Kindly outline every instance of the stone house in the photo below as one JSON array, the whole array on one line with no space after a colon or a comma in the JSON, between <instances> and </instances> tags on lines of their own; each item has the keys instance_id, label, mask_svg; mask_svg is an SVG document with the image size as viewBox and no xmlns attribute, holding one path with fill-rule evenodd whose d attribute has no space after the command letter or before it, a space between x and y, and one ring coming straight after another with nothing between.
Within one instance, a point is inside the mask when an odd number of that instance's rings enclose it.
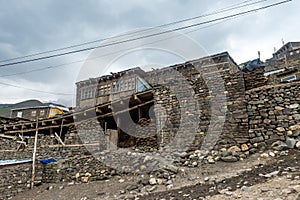
<instances>
[{"instance_id":1,"label":"stone house","mask_svg":"<svg viewBox=\"0 0 300 200\"><path fill-rule=\"evenodd\" d=\"M146 74L141 68L137 67L131 69L122 71L117 73L111 73L111 75L106 75L96 78L91 78L87 80L81 81L76 83L77 90L76 95L76 104L77 108L91 107L92 106L101 104L119 99L122 97L124 97L152 88L142 77Z\"/></svg>"},{"instance_id":2,"label":"stone house","mask_svg":"<svg viewBox=\"0 0 300 200\"><path fill-rule=\"evenodd\" d=\"M274 53L272 58L271 58L267 60L266 59L265 76L267 76L269 80L268 79L269 84L275 84L283 82L288 82L298 80L300 80L300 42L288 42L288 43L282 46L279 50Z\"/></svg>"}]
</instances>

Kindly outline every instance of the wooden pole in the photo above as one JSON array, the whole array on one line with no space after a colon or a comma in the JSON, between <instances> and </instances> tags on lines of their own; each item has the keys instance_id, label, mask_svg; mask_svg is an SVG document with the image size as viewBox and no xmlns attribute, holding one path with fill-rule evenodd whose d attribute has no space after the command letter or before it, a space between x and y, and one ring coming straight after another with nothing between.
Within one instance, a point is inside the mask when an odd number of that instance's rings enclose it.
<instances>
[{"instance_id":1,"label":"wooden pole","mask_svg":"<svg viewBox=\"0 0 300 200\"><path fill-rule=\"evenodd\" d=\"M116 145L115 143L116 149L119 143L119 139L121 131L120 128L120 117L118 114L117 119L117 134ZM113 141L115 142L115 138Z\"/></svg>"},{"instance_id":2,"label":"wooden pole","mask_svg":"<svg viewBox=\"0 0 300 200\"><path fill-rule=\"evenodd\" d=\"M62 120L61 127L59 137L61 138L63 128L64 120L63 118Z\"/></svg>"},{"instance_id":3,"label":"wooden pole","mask_svg":"<svg viewBox=\"0 0 300 200\"><path fill-rule=\"evenodd\" d=\"M140 120L142 116L141 115L141 109L142 108L138 107L138 122Z\"/></svg>"},{"instance_id":4,"label":"wooden pole","mask_svg":"<svg viewBox=\"0 0 300 200\"><path fill-rule=\"evenodd\" d=\"M35 169L36 153L37 145L38 129L38 119L37 117L36 124L36 131L35 135L34 148L33 152L32 167L32 177L31 184L31 188L32 190L34 186L35 174Z\"/></svg>"},{"instance_id":5,"label":"wooden pole","mask_svg":"<svg viewBox=\"0 0 300 200\"><path fill-rule=\"evenodd\" d=\"M62 141L59 135L55 132L54 132L56 138L64 147L65 145L63 141Z\"/></svg>"},{"instance_id":6,"label":"wooden pole","mask_svg":"<svg viewBox=\"0 0 300 200\"><path fill-rule=\"evenodd\" d=\"M284 55L285 61L285 69L288 69L287 57L285 53Z\"/></svg>"}]
</instances>

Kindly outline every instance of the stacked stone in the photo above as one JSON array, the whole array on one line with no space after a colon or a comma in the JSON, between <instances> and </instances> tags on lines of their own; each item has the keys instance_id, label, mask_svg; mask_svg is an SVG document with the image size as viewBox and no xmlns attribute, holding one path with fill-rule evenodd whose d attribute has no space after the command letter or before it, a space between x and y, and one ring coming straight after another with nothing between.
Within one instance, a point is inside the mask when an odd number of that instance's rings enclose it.
<instances>
[{"instance_id":1,"label":"stacked stone","mask_svg":"<svg viewBox=\"0 0 300 200\"><path fill-rule=\"evenodd\" d=\"M179 128L184 131L185 137L189 137L189 133L196 133L196 135L191 135L194 147L198 149L203 142L208 146L214 146L217 140L221 144L216 148L233 145L237 143L241 144L248 141L248 129L246 107L244 97L245 88L242 74L233 73L232 68L234 64L225 59L224 61L208 60L188 64L164 69L159 72L155 71L153 77L148 78L150 82L159 81L162 86L156 88L154 96L157 105L159 105L155 111L158 121L158 126L160 141L164 144L169 143L176 135ZM219 124L214 124L213 132L210 132L209 140L203 141L211 124L211 120L223 122ZM199 123L196 130L191 130L191 124L195 122ZM173 77L172 80L164 79L159 77ZM200 75L194 79L192 76L196 74ZM179 144L182 139L176 138ZM186 115L188 120L182 120ZM188 110L187 113L183 113L183 110ZM192 88L190 93L186 93ZM163 127L160 123L164 122ZM217 65L216 62L222 62ZM190 106L195 109L189 109Z\"/></svg>"},{"instance_id":2,"label":"stacked stone","mask_svg":"<svg viewBox=\"0 0 300 200\"><path fill-rule=\"evenodd\" d=\"M67 145L70 144L82 144L81 138L80 137L76 131L77 130L71 130L65 135L65 139L64 143Z\"/></svg>"},{"instance_id":3,"label":"stacked stone","mask_svg":"<svg viewBox=\"0 0 300 200\"><path fill-rule=\"evenodd\" d=\"M266 85L266 84L268 80L264 75L264 68L259 68L252 72L247 72L243 73L245 86L245 90L251 90L251 89L260 87Z\"/></svg>"},{"instance_id":4,"label":"stacked stone","mask_svg":"<svg viewBox=\"0 0 300 200\"><path fill-rule=\"evenodd\" d=\"M98 153L102 151L107 149L107 143L103 128L102 129L101 125L97 119L90 119L88 120L78 124L76 127L77 133L80 138L82 142L91 153ZM98 145L93 145L96 144Z\"/></svg>"},{"instance_id":5,"label":"stacked stone","mask_svg":"<svg viewBox=\"0 0 300 200\"><path fill-rule=\"evenodd\" d=\"M203 66L200 75L195 79L191 79L191 74L195 73L195 68L192 66L186 66L178 69L180 73L185 75L193 89L197 98L198 108L189 114L197 119L199 125L193 145L190 150L201 148L201 151L197 150L186 153L180 153L180 163L186 166L197 166L197 162L209 154L206 150L214 149L208 159L210 164L216 160L235 161L246 157L248 148L246 143L249 141L248 130L248 122L245 97L245 91L243 75L241 74L233 73L232 64L228 62L225 64L214 65L217 67L209 67L215 63L205 63L208 67ZM158 97L155 102L162 103L161 107L164 107L166 102L169 106L171 101L168 92L162 93L166 90L159 90L158 93L153 97ZM221 126L216 131L207 133L212 121L212 115L219 117L224 117L223 124L215 124L215 126ZM182 113L182 105L185 106L184 101L178 100L180 110ZM185 123L181 121L180 127L187 127L190 123ZM212 84L219 80L216 78L221 78L222 85ZM225 104L216 105L214 101L221 102L225 102ZM184 133L187 133L191 130L187 129ZM164 113L164 116L168 116L168 113ZM207 145L207 149L202 147ZM164 111L158 110L159 113ZM164 98L164 102L160 100ZM188 133L185 137L189 137ZM180 88L181 85L175 88ZM210 107L215 106L214 109ZM223 96L219 94L225 94ZM225 97L227 99L221 99Z\"/></svg>"},{"instance_id":6,"label":"stacked stone","mask_svg":"<svg viewBox=\"0 0 300 200\"><path fill-rule=\"evenodd\" d=\"M85 157L75 157L68 159L63 160L45 165L43 165L42 181L48 183L57 183L62 181L67 182L84 182L84 183L95 180L102 180L107 179L116 174L115 170L108 168L95 158L91 156L87 156Z\"/></svg>"},{"instance_id":7,"label":"stacked stone","mask_svg":"<svg viewBox=\"0 0 300 200\"><path fill-rule=\"evenodd\" d=\"M255 144L255 147L264 147L273 143L279 140L284 141L287 139L287 136L291 136L296 137L297 133L297 130L291 131L296 124L299 123L300 117L300 107L299 105L300 99L299 95L300 91L300 83L294 83L292 84L286 84L272 87L258 88L254 90L246 92L246 99L248 102L247 111L248 109L249 123L249 135L251 144Z\"/></svg>"},{"instance_id":8,"label":"stacked stone","mask_svg":"<svg viewBox=\"0 0 300 200\"><path fill-rule=\"evenodd\" d=\"M0 149L3 150L16 150L19 144L15 141L17 140L15 140L0 138Z\"/></svg>"},{"instance_id":9,"label":"stacked stone","mask_svg":"<svg viewBox=\"0 0 300 200\"><path fill-rule=\"evenodd\" d=\"M226 148L232 145L240 144L244 143L248 141L248 136L247 132L248 128L246 108L245 99L245 85L244 80L242 74L235 73L231 73L228 71L222 72L222 77L224 81L225 87L226 99L226 103L225 107L220 108L222 112L225 112L225 122L223 126L222 136L223 140L220 140L221 144L218 149L222 148Z\"/></svg>"},{"instance_id":10,"label":"stacked stone","mask_svg":"<svg viewBox=\"0 0 300 200\"><path fill-rule=\"evenodd\" d=\"M16 166L1 169L0 173L1 177L0 190L0 199L11 199L18 193L20 193L29 189L30 187L32 168L31 164L26 164L22 165ZM35 184L39 184L41 183L42 175L41 165L39 164L38 163L36 167Z\"/></svg>"},{"instance_id":11,"label":"stacked stone","mask_svg":"<svg viewBox=\"0 0 300 200\"><path fill-rule=\"evenodd\" d=\"M135 129L134 136L136 137L136 141L135 145L138 149L143 150L151 150L151 148L157 148L158 146L157 136L156 125L154 121L150 119L142 118L136 123L142 128L139 128Z\"/></svg>"},{"instance_id":12,"label":"stacked stone","mask_svg":"<svg viewBox=\"0 0 300 200\"><path fill-rule=\"evenodd\" d=\"M155 91L154 92L154 97L156 105L155 104L154 110L157 122L155 123L157 124L158 136L159 144L163 145L169 143L175 135L177 131L179 122L180 120L179 103L174 93L173 93L168 89L164 87L156 87Z\"/></svg>"}]
</instances>

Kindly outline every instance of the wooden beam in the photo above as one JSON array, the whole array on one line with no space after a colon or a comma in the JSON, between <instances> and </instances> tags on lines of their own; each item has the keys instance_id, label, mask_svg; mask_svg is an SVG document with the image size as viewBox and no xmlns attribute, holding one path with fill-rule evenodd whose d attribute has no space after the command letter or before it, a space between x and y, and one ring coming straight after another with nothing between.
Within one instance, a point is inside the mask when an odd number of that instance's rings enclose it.
<instances>
[{"instance_id":1,"label":"wooden beam","mask_svg":"<svg viewBox=\"0 0 300 200\"><path fill-rule=\"evenodd\" d=\"M55 132L54 133L56 137L55 137L64 147L65 145L63 141L62 141L59 135Z\"/></svg>"},{"instance_id":2,"label":"wooden beam","mask_svg":"<svg viewBox=\"0 0 300 200\"><path fill-rule=\"evenodd\" d=\"M63 129L64 120L62 120L60 131L59 136L59 138L61 138ZM56 132L55 131L55 133L56 133Z\"/></svg>"},{"instance_id":3,"label":"wooden beam","mask_svg":"<svg viewBox=\"0 0 300 200\"><path fill-rule=\"evenodd\" d=\"M103 113L100 107L96 107L96 112L102 114Z\"/></svg>"},{"instance_id":4,"label":"wooden beam","mask_svg":"<svg viewBox=\"0 0 300 200\"><path fill-rule=\"evenodd\" d=\"M0 134L0 137L7 139L10 139L15 140L17 138L15 136L11 136L2 134Z\"/></svg>"},{"instance_id":5,"label":"wooden beam","mask_svg":"<svg viewBox=\"0 0 300 200\"><path fill-rule=\"evenodd\" d=\"M137 100L139 102L137 103L142 103L142 102L139 97L135 94L134 96L134 100Z\"/></svg>"}]
</instances>

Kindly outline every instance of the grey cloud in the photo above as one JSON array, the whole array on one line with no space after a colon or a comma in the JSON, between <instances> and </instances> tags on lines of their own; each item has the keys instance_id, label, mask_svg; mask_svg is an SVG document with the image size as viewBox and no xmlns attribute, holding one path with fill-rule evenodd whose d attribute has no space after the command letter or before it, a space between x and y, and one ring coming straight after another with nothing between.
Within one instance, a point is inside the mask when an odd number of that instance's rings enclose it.
<instances>
[{"instance_id":1,"label":"grey cloud","mask_svg":"<svg viewBox=\"0 0 300 200\"><path fill-rule=\"evenodd\" d=\"M206 0L202 1L194 0L160 0L144 1L134 0L130 1L104 0L100 1L92 0L87 1L79 0L71 1L35 0L27 1L13 0L9 1L1 1L0 6L0 60L9 58L85 42L115 35L138 28L158 25L194 16L243 1L244 0L214 1ZM296 34L300 30L297 26L299 15L298 9L300 5L299 1L292 1L291 3L265 11L255 13L188 34L192 38L211 54L226 50L233 53L233 58L240 61L252 58L248 52L238 52L237 47L232 47L231 40L240 42L241 47L250 46L270 46L270 51L264 53L271 56L273 45L279 47L282 36L286 41L299 39ZM82 63L23 75L10 77L6 79L0 78L0 81L7 80L17 84L25 81L29 82L38 89L39 84L48 84L51 91L63 90L73 92L76 78ZM76 54L68 56L4 68L0 68L0 75L14 73L69 62L86 58L89 52L82 54ZM151 54L143 58L142 63L172 63L172 59L165 58L158 62L160 56ZM7 96L1 92L1 101L5 102L5 98L10 99L18 98L18 91ZM50 95L51 99L63 102L70 102L72 98ZM44 94L31 93L31 97L46 99ZM131 62L124 62L117 65L127 67ZM252 52L258 49L250 49L246 51ZM271 3L276 1L266 1ZM238 58L234 57L239 54Z\"/></svg>"}]
</instances>

